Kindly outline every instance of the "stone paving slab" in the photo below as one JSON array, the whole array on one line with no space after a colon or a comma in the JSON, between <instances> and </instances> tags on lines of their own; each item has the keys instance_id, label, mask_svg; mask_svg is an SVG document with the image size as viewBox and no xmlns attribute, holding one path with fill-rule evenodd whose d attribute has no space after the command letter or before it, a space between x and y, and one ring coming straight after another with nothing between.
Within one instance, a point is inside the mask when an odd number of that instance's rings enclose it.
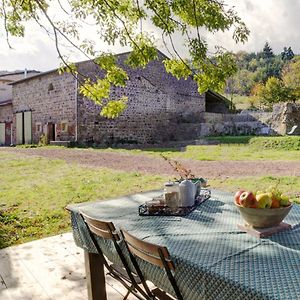
<instances>
[{"instance_id":1,"label":"stone paving slab","mask_svg":"<svg viewBox=\"0 0 300 300\"><path fill-rule=\"evenodd\" d=\"M84 257L82 248L76 247L71 233L67 233L7 248L0 250L0 299L11 300L70 300L79 300L87 299L87 292L84 265ZM122 300L127 290L118 282L108 276L107 279L107 289L108 299L115 300ZM133 296L129 296L129 300L137 299Z\"/></svg>"}]
</instances>

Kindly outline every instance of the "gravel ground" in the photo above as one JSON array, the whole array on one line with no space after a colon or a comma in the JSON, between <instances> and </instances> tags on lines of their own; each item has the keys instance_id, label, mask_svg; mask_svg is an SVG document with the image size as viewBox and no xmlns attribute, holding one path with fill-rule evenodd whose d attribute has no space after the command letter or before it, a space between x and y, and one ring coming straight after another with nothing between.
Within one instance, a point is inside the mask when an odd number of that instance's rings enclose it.
<instances>
[{"instance_id":1,"label":"gravel ground","mask_svg":"<svg viewBox=\"0 0 300 300\"><path fill-rule=\"evenodd\" d=\"M133 155L125 153L112 153L96 151L90 151L86 149L31 148L0 148L0 151L11 153L17 153L23 156L36 156L45 157L51 159L61 159L71 163L77 163L81 165L96 168L104 167L114 169L126 171L134 171L153 174L176 175L169 164L161 158L152 157L140 155ZM204 177L209 179L216 178L271 175L276 176L300 176L300 161L211 161L177 160L187 168L192 170L195 175Z\"/></svg>"}]
</instances>

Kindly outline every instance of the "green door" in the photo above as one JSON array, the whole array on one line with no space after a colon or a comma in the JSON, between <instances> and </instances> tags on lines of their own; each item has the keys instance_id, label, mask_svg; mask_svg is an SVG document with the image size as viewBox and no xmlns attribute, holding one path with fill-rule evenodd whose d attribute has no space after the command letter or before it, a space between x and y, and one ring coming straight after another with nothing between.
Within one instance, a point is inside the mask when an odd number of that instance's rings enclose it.
<instances>
[{"instance_id":1,"label":"green door","mask_svg":"<svg viewBox=\"0 0 300 300\"><path fill-rule=\"evenodd\" d=\"M31 144L32 142L32 115L31 111L28 111L24 112L16 113L16 144Z\"/></svg>"},{"instance_id":2,"label":"green door","mask_svg":"<svg viewBox=\"0 0 300 300\"><path fill-rule=\"evenodd\" d=\"M19 112L21 113L16 113L16 144L22 144L24 143L23 136L23 112Z\"/></svg>"},{"instance_id":3,"label":"green door","mask_svg":"<svg viewBox=\"0 0 300 300\"><path fill-rule=\"evenodd\" d=\"M31 111L26 111L28 112L24 112L24 140L25 144L31 144L32 142L32 115Z\"/></svg>"}]
</instances>

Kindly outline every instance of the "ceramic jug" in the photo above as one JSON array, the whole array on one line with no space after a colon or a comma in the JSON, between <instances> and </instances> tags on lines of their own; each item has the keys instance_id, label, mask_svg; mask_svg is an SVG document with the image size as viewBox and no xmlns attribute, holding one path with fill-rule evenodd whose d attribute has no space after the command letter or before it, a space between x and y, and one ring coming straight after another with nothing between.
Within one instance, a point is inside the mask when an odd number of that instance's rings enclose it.
<instances>
[{"instance_id":1,"label":"ceramic jug","mask_svg":"<svg viewBox=\"0 0 300 300\"><path fill-rule=\"evenodd\" d=\"M200 195L201 189L201 181L198 179L193 179L192 181L195 186L195 198Z\"/></svg>"},{"instance_id":2,"label":"ceramic jug","mask_svg":"<svg viewBox=\"0 0 300 300\"><path fill-rule=\"evenodd\" d=\"M185 207L194 205L195 200L196 188L195 184L190 180L183 180L179 185L179 191L181 206Z\"/></svg>"}]
</instances>

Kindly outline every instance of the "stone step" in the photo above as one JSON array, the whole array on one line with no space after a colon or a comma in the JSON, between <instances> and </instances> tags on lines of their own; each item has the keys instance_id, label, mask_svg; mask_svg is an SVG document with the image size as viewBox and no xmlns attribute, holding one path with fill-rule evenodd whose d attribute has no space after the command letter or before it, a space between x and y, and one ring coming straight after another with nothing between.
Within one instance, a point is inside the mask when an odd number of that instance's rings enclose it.
<instances>
[{"instance_id":1,"label":"stone step","mask_svg":"<svg viewBox=\"0 0 300 300\"><path fill-rule=\"evenodd\" d=\"M70 145L70 141L50 141L50 145L59 146L69 147Z\"/></svg>"}]
</instances>

